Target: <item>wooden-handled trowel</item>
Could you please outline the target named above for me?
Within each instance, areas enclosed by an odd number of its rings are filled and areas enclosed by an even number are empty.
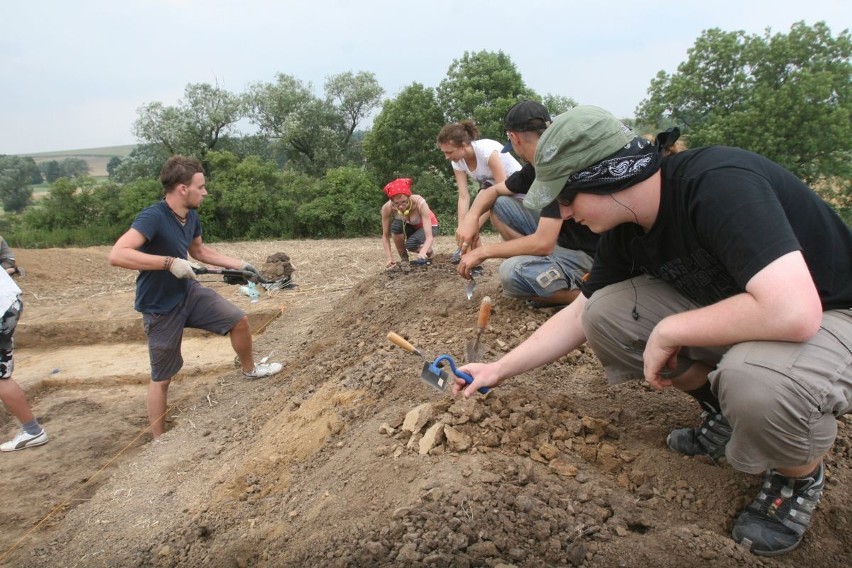
[[[454,360],[448,355],[441,355],[432,362],[428,361],[422,353],[404,338],[393,332],[389,332],[387,336],[389,340],[398,346],[409,352],[419,356],[425,360],[420,377],[423,381],[432,387],[440,391],[444,391],[452,381],[450,379],[446,371],[442,369],[442,363],[447,362],[455,375],[464,380],[468,385],[473,381],[473,377],[457,369]],[[477,390],[484,395],[491,389],[483,387]]]
[[[470,340],[466,345],[466,362],[471,363],[481,361],[485,350],[484,346],[481,342],[481,337],[482,333],[488,324],[493,305],[490,296],[484,296],[481,302],[477,320],[477,332],[475,340]]]

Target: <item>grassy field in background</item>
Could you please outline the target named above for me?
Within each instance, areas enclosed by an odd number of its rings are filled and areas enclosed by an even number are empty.
[[[89,166],[89,173],[92,177],[99,178],[107,178],[107,173],[106,166],[112,157],[116,156],[120,158],[126,157],[135,147],[135,145],[123,145],[116,146],[59,151],[39,153],[22,154],[21,157],[32,157],[37,164],[48,161],[53,160],[61,161],[67,158],[79,158],[85,160]]]

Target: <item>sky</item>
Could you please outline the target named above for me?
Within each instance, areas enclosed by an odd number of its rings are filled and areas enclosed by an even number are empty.
[[[524,1],[368,0],[32,0],[0,2],[0,154],[20,154],[93,148],[137,143],[131,129],[141,106],[154,102],[177,105],[189,83],[216,84],[234,93],[244,93],[250,84],[273,82],[278,72],[312,84],[318,96],[327,77],[348,71],[373,73],[389,99],[414,82],[436,88],[453,62],[467,52],[502,51],[511,58],[527,85],[540,94],[566,95],[581,104],[596,104],[621,117],[632,117],[658,71],[673,73],[704,30],[787,33],[793,23],[825,21],[834,37],[852,27],[852,0],[717,0],[713,2],[646,0],[528,0]]]

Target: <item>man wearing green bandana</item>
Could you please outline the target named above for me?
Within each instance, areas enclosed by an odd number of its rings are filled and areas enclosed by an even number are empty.
[[[659,136],[656,143],[641,139],[606,110],[581,105],[557,117],[540,139],[535,153],[536,179],[523,204],[536,208],[557,201],[563,219],[571,219],[602,235],[591,271],[579,297],[498,362],[461,367],[475,378],[469,386],[458,380],[453,390],[469,396],[482,387],[495,387],[509,378],[557,359],[587,341],[600,360],[611,384],[642,377],[657,390],[672,386],[694,397],[703,411],[700,426],[671,431],[666,442],[675,453],[722,458],[739,471],[765,474],[765,481],[754,502],[739,515],[733,527],[733,538],[756,554],[770,556],[786,553],[800,544],[825,485],[824,457],[832,447],[837,432],[836,417],[851,411],[852,396],[852,231],[812,189],[779,165],[759,155],[731,147],[694,148],[664,158],[662,147],[675,141],[677,130]]]

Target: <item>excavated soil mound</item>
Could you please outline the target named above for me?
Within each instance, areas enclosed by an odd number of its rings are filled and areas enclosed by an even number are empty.
[[[738,511],[754,497],[762,480],[704,460],[679,456],[664,447],[668,431],[696,421],[698,408],[677,391],[655,392],[639,382],[610,388],[593,353],[582,348],[548,366],[513,379],[486,395],[454,399],[419,380],[423,360],[391,344],[385,336],[395,330],[431,358],[445,353],[463,362],[466,342],[474,337],[479,301],[487,293],[495,302],[490,324],[482,336],[486,360],[494,360],[524,339],[554,313],[501,297],[495,261],[488,261],[471,301],[448,259],[452,240],[440,236],[433,266],[386,270],[379,240],[235,244],[218,247],[253,262],[279,250],[291,256],[299,289],[264,296],[256,309],[282,309],[256,338],[256,351],[285,362],[285,372],[266,380],[247,382],[229,365],[186,374],[172,386],[170,430],[155,443],[133,436],[144,428],[143,383],[75,390],[59,385],[38,391],[33,404],[54,438],[42,448],[0,456],[7,503],[21,501],[0,519],[6,553],[0,561],[12,566],[228,566],[585,566],[589,567],[774,566],[837,566],[846,564],[852,550],[851,421],[840,419],[838,443],[828,461],[829,483],[812,526],[799,550],[773,560],[758,559],[735,545],[728,535]],[[118,272],[121,290],[133,284]],[[97,470],[115,456],[93,484]],[[35,316],[46,318],[42,302]],[[39,292],[54,299],[60,292]],[[4,436],[15,430],[7,421]]]

